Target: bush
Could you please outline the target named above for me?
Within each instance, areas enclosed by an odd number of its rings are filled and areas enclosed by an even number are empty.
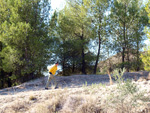
[[[29,100],[37,100],[37,98],[33,96],[31,96],[30,95]]]
[[[142,61],[144,64],[144,69],[148,71],[150,71],[150,45],[149,48],[148,47],[147,52],[144,53],[146,54],[141,54]]]
[[[113,76],[116,81],[120,84],[124,81],[123,76],[123,75],[126,70],[124,67],[122,71],[122,69],[117,69],[113,71]]]
[[[118,82],[116,89],[116,90],[109,95],[108,96],[106,102],[106,108],[108,112],[108,108],[109,109],[114,112],[119,112],[119,113],[121,112],[126,113],[137,112],[136,109],[137,111],[136,107],[137,108],[141,105],[143,105],[145,101],[149,101],[148,97],[144,97],[145,91],[139,92],[139,90],[136,84],[135,84],[130,80],[123,81],[123,77],[122,79],[123,73],[125,69],[119,73],[119,70],[118,70],[113,71],[115,72],[114,77],[115,77],[117,82]]]

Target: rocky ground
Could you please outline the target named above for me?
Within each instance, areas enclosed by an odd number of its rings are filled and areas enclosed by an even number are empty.
[[[52,85],[49,86],[49,90],[44,89],[46,81],[47,81],[47,77],[44,77],[28,82],[22,84],[14,87],[2,89],[0,91],[0,113],[18,112],[37,113],[53,113],[57,112],[64,113],[76,113],[80,111],[82,113],[86,113],[95,112],[99,113],[103,111],[104,109],[104,98],[110,93],[115,91],[116,84],[114,80],[114,84],[110,86],[109,83],[109,76],[107,75],[73,75],[71,76],[56,76],[56,80],[58,84],[58,89],[53,89]],[[126,73],[124,74],[124,78],[127,79],[132,79],[135,84],[139,87],[141,91],[145,90],[146,91],[145,95],[147,96],[145,97],[150,97],[150,82],[143,78],[147,78],[149,72],[141,71],[142,72]],[[141,110],[146,110],[145,106],[141,108]],[[149,112],[147,111],[140,111],[141,113],[144,112]],[[101,102],[97,100],[99,100],[100,98]],[[150,105],[149,103],[146,105]]]
[[[58,87],[63,88],[67,87],[68,88],[77,88],[81,87],[86,84],[88,86],[94,84],[100,84],[98,83],[109,85],[109,76],[107,75],[73,75],[71,76],[55,76],[58,86]],[[32,91],[43,90],[45,87],[46,82],[48,78],[47,75],[46,77],[38,78],[40,79],[33,80],[29,82],[24,83],[20,85],[9,88],[7,88],[0,90],[0,95],[11,95],[15,94],[19,92],[23,92]],[[145,71],[141,71],[139,72],[126,72],[123,77],[126,79],[139,80],[143,77],[147,77],[149,72]],[[51,89],[53,82],[52,80],[52,84],[49,85]],[[113,79],[112,77],[113,81],[116,81]]]

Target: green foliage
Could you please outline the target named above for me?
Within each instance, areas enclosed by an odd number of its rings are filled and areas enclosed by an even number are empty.
[[[143,91],[141,92],[139,92],[137,86],[130,81],[127,81],[115,90],[118,91],[114,94],[109,95],[107,99],[109,100],[107,100],[108,104],[107,102],[107,107],[111,108],[116,111],[120,112],[131,112],[132,108],[136,108],[136,107],[138,108],[139,106],[145,104],[143,103],[149,101],[148,97],[146,97],[145,98],[144,93],[147,93]],[[120,108],[119,111],[118,110],[118,108]],[[134,112],[136,112],[135,110]],[[116,106],[118,107],[115,107]]]
[[[82,85],[83,88],[87,88],[87,81],[84,82],[86,83]]]
[[[1,26],[0,27],[0,42],[2,43],[2,47],[0,51],[0,55],[2,63],[2,70],[6,72],[7,73],[12,73],[11,77],[13,82],[18,81],[25,81],[32,78],[36,77],[36,75],[46,68],[47,61],[49,57],[48,53],[49,45],[44,42],[49,42],[49,38],[47,33],[48,31],[48,27],[46,19],[47,19],[47,15],[49,14],[49,4],[48,0],[41,2],[41,0],[33,0],[35,1],[29,0],[24,1],[20,0],[0,0],[0,13],[1,17],[0,22]],[[46,11],[43,9],[47,8],[47,10]],[[32,77],[27,77],[29,75]],[[15,78],[15,80],[13,76],[17,77]],[[42,13],[43,15],[40,14]]]
[[[123,95],[132,94],[133,94],[138,91],[138,89],[136,85],[132,83],[132,81],[131,80],[127,80],[126,82],[125,80],[124,86],[123,84],[120,88],[119,86],[119,89],[122,93]]]
[[[150,71],[150,46],[148,46],[147,50],[145,47],[145,53],[140,55],[142,56],[141,57],[144,64],[144,69],[148,71]],[[149,20],[149,24],[150,22],[150,0],[149,1],[146,6],[146,8],[145,8],[148,14]],[[150,41],[150,29],[146,27],[145,29],[146,29],[147,36]]]
[[[93,94],[98,90],[99,90],[100,87],[106,88],[106,85],[101,83],[97,84],[98,83],[92,83],[92,84],[88,86],[87,81],[84,82],[86,83],[82,85],[82,89],[83,87],[88,93]]]
[[[63,70],[63,75],[69,75],[72,73],[83,73],[81,74],[91,73],[94,68],[94,74],[96,71],[99,59],[103,57],[102,54],[106,56],[105,51],[109,51],[122,52],[122,62],[121,67],[131,68],[130,57],[129,57],[132,50],[136,50],[135,54],[136,58],[135,62],[137,62],[137,71],[140,65],[139,51],[143,46],[142,41],[144,40],[143,35],[143,26],[147,25],[147,18],[145,10],[141,4],[140,0],[115,0],[111,2],[107,0],[68,0],[66,4],[65,8],[58,12],[55,11],[49,20],[50,5],[49,0],[0,0],[0,68],[0,76],[1,84],[6,83],[5,76],[7,80],[12,79],[8,82],[21,82],[38,77],[43,75],[41,73],[45,70],[48,63],[52,64],[55,60],[59,60],[62,66]],[[146,10],[149,14],[149,7],[147,4]],[[124,60],[127,55],[127,62]],[[147,33],[149,37],[149,29]],[[145,62],[148,60],[147,58]]]
[[[109,95],[108,96],[106,101],[106,105],[107,107],[112,109],[117,112],[131,112],[131,110],[133,109],[131,108],[136,108],[136,107],[138,108],[139,106],[145,104],[143,103],[149,101],[149,98],[144,96],[144,94],[147,92],[143,91],[139,91],[139,89],[135,83],[134,83],[130,80],[123,81],[125,82],[123,84],[122,80],[123,80],[122,76],[124,71],[123,70],[120,74],[119,71],[121,70],[115,70],[116,80],[119,81],[115,90]],[[137,111],[132,111],[132,112],[136,112]]]
[[[113,72],[113,76],[118,83],[121,84],[124,80],[123,75],[126,70],[125,68],[121,69],[115,69]]]
[[[50,38],[53,39],[52,45],[53,43],[54,45],[53,52],[55,53],[55,57],[59,58],[60,63],[62,66],[63,71],[63,75],[69,74],[72,73],[79,73],[81,72],[85,74],[88,69],[91,65],[91,62],[95,60],[95,55],[90,52],[88,47],[91,37],[90,37],[92,33],[91,28],[91,18],[89,15],[90,9],[90,1],[86,0],[81,1],[79,0],[77,1],[69,1],[67,2],[67,6],[58,13],[56,11],[53,15],[50,21],[50,32],[49,30]]]
[[[92,21],[93,26],[92,27],[92,37],[95,42],[94,49],[98,50],[94,52],[96,53],[96,55],[95,64],[93,73],[96,74],[98,62],[100,58],[102,46],[104,47],[104,45],[108,46],[109,45],[108,43],[110,42],[106,41],[109,39],[107,37],[109,33],[108,34],[108,29],[106,29],[108,24],[107,22],[108,18],[106,15],[109,5],[107,0],[91,0],[91,15],[93,16]]]
[[[148,24],[148,19],[145,11],[140,0],[114,0],[114,3],[112,8],[111,9],[111,16],[110,14],[111,22],[111,33],[113,37],[112,40],[114,43],[112,44],[113,49],[115,49],[115,51],[122,52],[122,63],[126,62],[125,61],[126,58],[129,63],[130,61],[130,54],[134,54],[132,52],[132,50],[136,51],[134,53],[135,58],[136,56],[137,64],[140,62],[139,56],[141,55],[139,54],[140,48],[144,47],[143,40],[145,40],[143,37],[144,34],[143,29],[144,31],[144,26]],[[129,65],[128,63],[127,69],[129,70]],[[124,67],[124,64],[122,64],[122,67]],[[137,70],[139,70],[139,67],[137,67]]]
[[[149,49],[145,51],[145,54],[141,54],[142,61],[144,64],[144,68],[145,70],[150,71],[150,46]]]
[[[122,68],[124,65],[124,68],[128,69],[127,68],[130,70],[128,71],[138,71],[137,68],[139,67],[140,70],[143,70],[143,64],[140,58],[138,62],[136,61],[138,60],[133,59],[133,60],[129,62],[127,61],[123,63],[116,64],[115,63],[114,68]]]

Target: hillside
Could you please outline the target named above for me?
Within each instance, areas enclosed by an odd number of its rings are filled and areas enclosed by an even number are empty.
[[[118,95],[117,83],[114,82],[114,84],[110,86],[109,83],[109,79],[108,75],[71,75],[73,76],[64,77],[60,76],[56,76],[56,79],[58,83],[59,88],[54,90],[52,85],[49,90],[44,90],[44,85],[47,79],[47,77],[45,77],[32,81],[10,88],[8,88],[0,90],[0,113],[10,113],[8,112],[15,113],[50,113],[85,113],[106,113],[104,112],[111,113],[116,113],[116,109],[120,113],[122,108],[118,109],[113,106],[115,105],[116,107],[116,103],[114,103],[109,100],[112,94]],[[138,81],[133,81],[132,83],[136,84],[137,88],[139,88],[139,89],[136,93],[137,95],[140,91],[144,92],[144,101],[140,101],[140,97],[137,103],[140,103],[140,107],[138,106],[133,107],[130,102],[128,106],[124,100],[123,106],[123,110],[129,110],[134,112],[145,113],[149,110],[150,112],[150,81],[142,80],[139,78],[142,76],[148,76],[148,72],[136,72],[134,73],[125,73],[123,77],[133,79],[135,74],[136,75]],[[117,102],[117,108],[121,107],[119,102],[118,104]],[[126,98],[127,98],[127,103],[129,99],[130,95],[129,94]]]
[[[98,63],[98,67],[99,71],[103,73],[106,72],[107,72],[107,71],[110,67],[113,71],[115,68],[122,68],[119,66],[122,62],[122,56],[121,52],[119,53],[118,53],[115,55],[114,55],[107,59],[103,61],[101,61]],[[135,53],[133,53],[135,54],[131,53],[130,52],[129,57],[130,63],[129,61],[130,65],[129,63],[130,70],[136,70],[138,63],[137,62],[137,58],[135,57],[137,57]],[[128,67],[127,62],[127,57],[125,54],[125,60],[124,58],[125,61],[125,65],[126,63],[125,67],[127,68]],[[140,52],[140,54],[144,54],[147,52]],[[142,64],[139,60],[139,66],[142,65]],[[142,69],[143,71],[143,67],[139,67]]]

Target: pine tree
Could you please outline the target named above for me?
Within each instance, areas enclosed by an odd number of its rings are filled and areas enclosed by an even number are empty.
[[[60,14],[59,17],[59,21],[60,21],[59,25],[60,29],[59,31],[60,31],[59,35],[61,38],[62,43],[66,43],[70,45],[72,45],[73,46],[69,48],[77,47],[76,45],[78,45],[78,48],[81,48],[75,51],[77,51],[76,53],[73,49],[72,53],[73,53],[79,54],[80,52],[81,57],[81,61],[82,69],[81,69],[83,74],[86,74],[86,53],[84,52],[88,51],[88,47],[87,46],[89,42],[91,31],[90,27],[91,25],[91,18],[89,14],[90,1],[86,0],[81,0],[83,1],[77,0],[78,1],[74,0],[75,1],[68,1],[67,5]],[[63,53],[65,53],[65,52],[69,55],[71,55],[67,53],[69,53],[69,49],[63,49]],[[74,59],[75,57],[73,54],[70,58]],[[64,63],[66,60],[65,56],[63,59]],[[73,65],[75,64],[74,60],[73,62],[72,61]],[[66,45],[62,47],[66,47],[64,48],[68,47]],[[67,42],[68,41],[70,42]]]
[[[147,49],[145,49],[145,53],[141,55],[142,60],[144,64],[144,69],[148,71],[150,71],[150,47],[149,45]],[[145,8],[148,14],[149,20],[149,24],[150,22],[150,0],[149,0]],[[149,40],[150,40],[150,30],[147,26],[145,29],[146,29],[146,33]]]
[[[47,33],[48,32],[47,19],[47,18],[49,14],[49,10],[50,6],[48,0],[41,1],[39,0],[24,0],[26,1],[18,0],[2,0],[1,3],[1,7],[4,7],[3,8],[0,13],[4,16],[5,16],[5,14],[7,19],[3,20],[0,20],[1,26],[0,41],[2,42],[3,46],[2,50],[0,54],[2,58],[2,67],[5,72],[10,73],[9,79],[10,77],[14,82],[23,82],[41,75],[42,72],[45,67],[46,69],[46,64],[48,60],[48,50],[49,46],[44,43],[49,41]]]
[[[92,21],[94,22],[92,22],[93,26],[93,32],[95,40],[98,42],[98,48],[97,55],[94,68],[94,72],[92,73],[96,74],[97,70],[97,66],[99,61],[100,53],[102,44],[105,44],[103,43],[106,39],[106,33],[107,31],[106,26],[109,25],[105,23],[107,23],[107,19],[106,12],[108,11],[108,7],[109,5],[107,0],[92,0],[92,4],[93,3],[91,7],[92,12],[91,12],[93,15]]]
[[[144,25],[146,20],[144,20],[145,17],[143,9],[141,4],[143,4],[138,0],[115,0],[114,2],[114,6],[112,6],[111,12],[112,12],[111,16],[113,36],[114,44],[114,48],[115,46],[117,51],[122,53],[122,68],[125,66],[129,72],[130,64],[130,56],[132,52],[135,48],[135,44],[136,42],[137,55],[138,55],[137,58],[138,60],[139,52],[139,45],[142,44],[143,38],[142,40],[143,33],[142,33],[144,28],[143,25]],[[143,19],[142,21],[142,17],[144,17]],[[125,65],[126,63],[126,67]],[[128,60],[125,60],[126,59]]]

